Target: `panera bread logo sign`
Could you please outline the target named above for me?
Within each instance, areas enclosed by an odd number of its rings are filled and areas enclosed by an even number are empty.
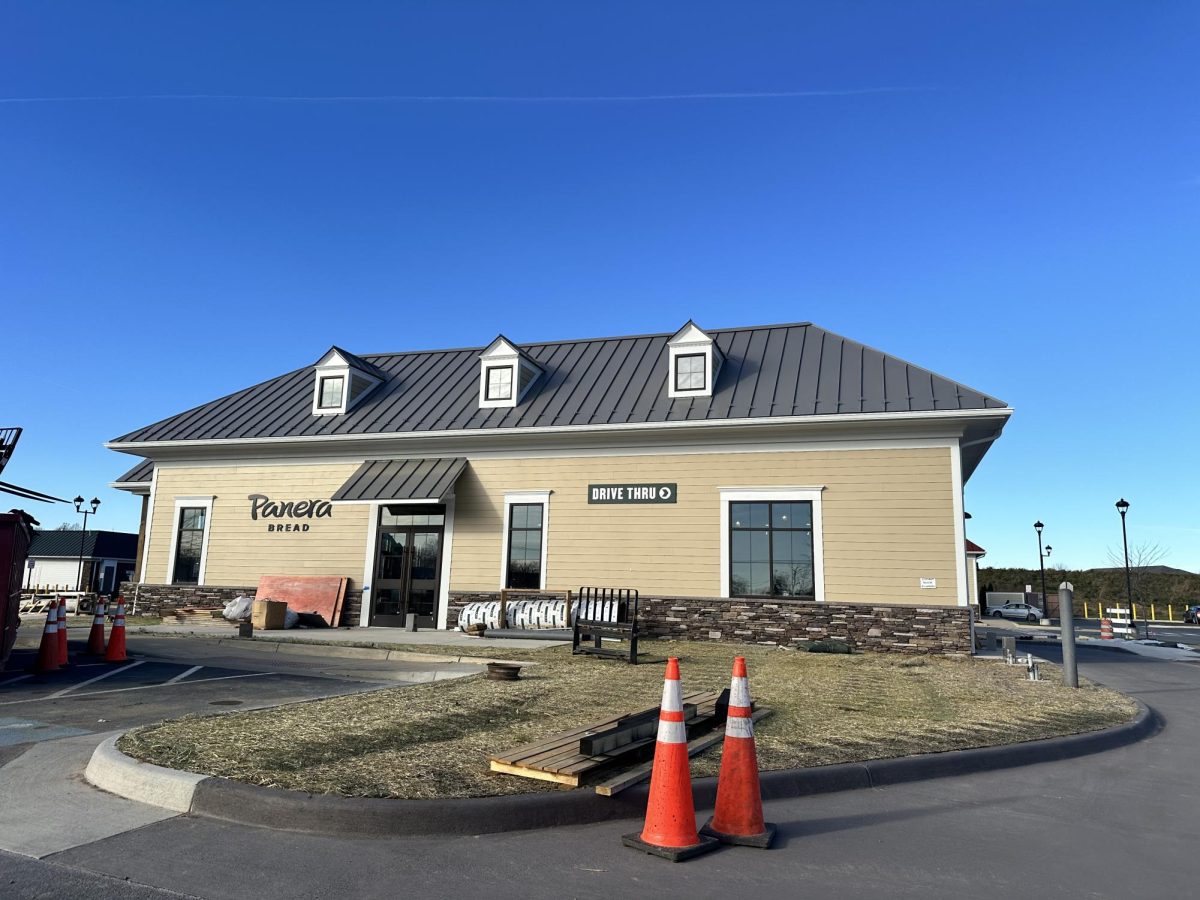
[[[273,501],[265,494],[251,494],[247,496],[251,503],[251,519],[255,521],[262,519],[308,519],[332,517],[332,506],[330,501],[317,499],[293,501]],[[309,532],[310,526],[309,522],[289,521],[287,522],[271,522],[267,524],[267,532]]]

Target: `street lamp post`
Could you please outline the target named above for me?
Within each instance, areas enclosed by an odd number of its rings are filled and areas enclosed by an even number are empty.
[[[1127,601],[1129,605],[1129,627],[1135,638],[1137,637],[1137,629],[1135,621],[1128,547],[1126,523],[1126,515],[1130,506],[1129,502],[1122,497],[1115,505],[1121,517],[1125,571],[1127,587]]]
[[[1041,577],[1042,612],[1044,618],[1049,618],[1048,599],[1046,588],[1044,560],[1050,556],[1052,550],[1052,546],[1046,545],[1043,552],[1042,539],[1042,532],[1045,525],[1039,520],[1033,524],[1038,536],[1039,552],[1039,562]]]
[[[85,550],[87,523],[88,515],[96,513],[101,502],[98,498],[93,498],[90,502],[91,510],[83,509],[84,500],[83,496],[78,496],[73,500],[77,514],[82,512],[83,518],[83,526],[82,526],[78,567],[77,585],[76,592],[82,592],[83,559]]]

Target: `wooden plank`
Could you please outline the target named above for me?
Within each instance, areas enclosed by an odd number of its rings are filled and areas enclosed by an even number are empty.
[[[595,786],[595,792],[603,796],[612,796],[630,787],[648,779],[652,775],[653,761],[622,773]],[[687,744],[689,757],[697,755],[723,739],[725,735],[723,728],[692,740]],[[755,723],[771,714],[772,709],[765,707],[760,707],[750,716]]]
[[[493,760],[489,762],[491,771],[548,781],[575,787],[579,786],[579,776],[561,775],[513,766]]]
[[[516,747],[490,758],[502,761],[512,761],[526,755],[537,753],[561,744],[563,739],[572,738],[576,739],[589,733],[599,731],[617,724],[621,719],[659,709],[656,705],[645,709],[620,715],[595,723],[587,725]],[[684,703],[697,705],[698,713],[703,713],[709,704],[714,704],[720,694],[710,691],[701,691],[688,694],[682,698]]]
[[[527,777],[539,778],[546,774],[556,774],[547,770],[569,767],[588,759],[578,752],[578,742],[581,736],[617,723],[623,718],[639,714],[635,712],[558,735],[493,756],[489,760],[492,770]],[[718,695],[714,692],[707,691],[690,694],[684,698],[685,702],[699,706],[714,703]],[[592,768],[619,760],[619,755],[594,760]],[[656,706],[639,712],[657,710]],[[574,778],[577,785],[578,776],[562,776]]]
[[[616,724],[620,719],[614,719],[607,722],[581,728],[550,737],[537,742],[521,746],[492,757],[504,761],[514,761],[526,758],[569,743],[576,745],[579,738],[589,733],[594,729],[601,729]]]

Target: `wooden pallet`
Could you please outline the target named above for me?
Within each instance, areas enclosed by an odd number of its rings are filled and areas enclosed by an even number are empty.
[[[194,621],[207,622],[213,622],[219,620],[223,608],[181,608],[166,614],[164,618],[170,617],[182,622]]]
[[[512,749],[489,759],[491,771],[548,781],[577,788],[583,777],[607,766],[629,761],[639,752],[653,747],[656,737],[652,736],[626,744],[609,752],[588,756],[580,753],[580,739],[592,734],[610,729],[623,719],[657,710],[656,706],[614,717]],[[716,714],[716,703],[720,695],[715,692],[700,692],[683,697],[683,703],[696,706],[695,716],[686,724],[695,725],[712,722]]]
[[[620,773],[595,786],[595,792],[603,796],[612,796],[630,787],[649,779],[652,773],[652,761]],[[725,730],[723,726],[709,733],[688,741],[688,756],[692,758],[725,738]],[[756,723],[772,713],[771,708],[759,707],[752,714],[752,721]]]

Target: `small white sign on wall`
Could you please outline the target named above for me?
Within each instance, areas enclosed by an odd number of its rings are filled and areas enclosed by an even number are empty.
[[[937,581],[936,578],[920,578],[920,589],[936,589],[937,585]]]

